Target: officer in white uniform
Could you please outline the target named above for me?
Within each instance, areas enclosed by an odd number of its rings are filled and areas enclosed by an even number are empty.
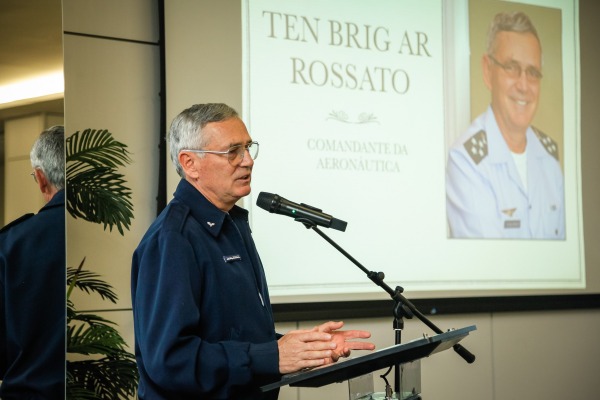
[[[446,175],[447,213],[451,237],[462,238],[565,239],[564,184],[556,142],[543,133],[531,126],[539,101],[542,61],[541,44],[535,28],[530,20],[523,12],[497,14],[490,27],[486,52],[482,58],[484,82],[491,93],[491,102],[486,112],[475,119],[465,134],[458,138],[449,152]]]

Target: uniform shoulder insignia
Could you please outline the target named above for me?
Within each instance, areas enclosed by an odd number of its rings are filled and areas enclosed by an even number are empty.
[[[532,126],[532,130],[540,141],[543,146],[550,155],[554,157],[559,162],[559,152],[557,143],[551,138],[547,135],[538,129]]]
[[[0,228],[0,233],[4,232],[13,227],[25,221],[35,215],[34,213],[29,213],[20,217],[6,225],[1,229]]]
[[[167,215],[164,226],[165,230],[180,232],[182,231],[184,225],[188,215],[190,211],[188,207],[184,204],[178,203],[178,204],[171,205],[167,211]]]
[[[488,154],[488,148],[487,135],[484,130],[480,130],[468,139],[463,145],[465,149],[475,164],[479,164]]]

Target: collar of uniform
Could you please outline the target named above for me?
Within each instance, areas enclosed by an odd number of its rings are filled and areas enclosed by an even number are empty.
[[[49,202],[40,209],[39,212],[42,212],[52,208],[59,207],[64,207],[64,200],[65,194],[63,189],[56,193]],[[10,227],[17,225],[34,216],[36,214],[28,213],[13,221],[8,224],[0,229],[0,233],[9,230]]]
[[[44,210],[44,209],[56,207],[60,206],[64,207],[65,201],[65,193],[64,189],[61,189],[61,190],[54,194],[54,195],[51,199],[40,211]]]
[[[192,215],[202,226],[214,236],[219,234],[228,213],[219,209],[205,198],[204,195],[183,178],[179,183],[175,192],[174,197],[181,201],[189,208]],[[228,214],[234,219],[246,216],[247,220],[247,211],[235,205]]]
[[[491,106],[489,106],[485,117],[485,125],[484,129],[487,134],[489,161],[496,163],[503,163],[508,162],[512,157],[509,149],[499,129]],[[527,144],[526,150],[527,150],[528,157],[537,157],[544,156],[546,151],[533,131],[531,127],[528,127],[526,132]]]
[[[527,151],[529,156],[538,158],[542,157],[546,157],[550,154],[543,145],[540,140],[531,127],[529,127],[527,131]]]
[[[509,148],[500,131],[492,109],[490,104],[486,113],[484,130],[486,131],[488,144],[488,151],[489,161],[493,163],[508,163],[512,158]]]

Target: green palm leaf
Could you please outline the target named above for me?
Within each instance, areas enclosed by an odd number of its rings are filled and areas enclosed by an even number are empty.
[[[67,399],[79,400],[94,399],[128,399],[135,394],[139,377],[134,355],[126,350],[127,344],[115,327],[115,323],[97,315],[83,312],[77,312],[72,301],[67,298],[67,333],[66,341],[68,354],[92,357],[93,358],[74,361],[67,361]],[[78,268],[68,268],[67,275],[67,282],[70,287],[77,288],[90,293],[94,292],[111,301],[116,303],[117,297],[110,285],[98,279],[99,275],[82,269],[83,260]]]
[[[100,279],[100,274],[85,270],[80,270],[76,268],[68,267],[67,270],[67,285],[69,286],[73,283],[75,287],[88,293],[94,292],[100,295],[102,299],[106,299],[116,304],[117,300],[117,294],[112,290],[112,286]]]
[[[72,384],[67,386],[66,391],[66,399],[71,400],[95,400],[98,398],[95,392],[84,388],[79,385]],[[69,378],[69,373],[67,373],[67,379],[72,382],[73,380]]]
[[[117,168],[125,165],[131,162],[126,145],[113,139],[112,134],[107,130],[86,129],[81,133],[78,131],[66,139],[65,143],[66,163],[72,168],[78,165],[89,165],[95,167],[103,166],[113,168]]]
[[[111,169],[104,167],[82,171],[72,176],[67,176],[67,208],[73,217],[104,225],[104,230],[108,226],[111,232],[114,225],[123,236],[125,229],[129,229],[133,215],[133,205],[131,201],[131,191],[125,184],[124,175],[116,173]]]
[[[88,318],[86,323],[74,324],[69,325],[67,331],[67,352],[86,355],[95,354],[100,354],[110,356],[117,356],[124,351],[126,344],[116,329],[108,324],[112,324],[112,322],[106,320],[90,323]]]
[[[67,368],[70,371],[66,378],[71,381],[67,391],[72,390],[83,390],[95,393],[95,399],[128,399],[135,395],[137,384],[138,375],[133,356],[128,353],[123,353],[116,357],[105,357],[98,360],[90,360],[80,361],[75,363],[67,362]]]
[[[122,236],[125,229],[129,229],[133,215],[133,205],[131,201],[131,191],[127,186],[123,175],[117,172],[117,168],[131,162],[125,145],[113,139],[111,133],[107,130],[98,130],[86,129],[82,133],[78,131],[66,139],[66,177],[67,191],[66,196],[68,213],[75,218],[80,218],[94,223],[103,224],[104,230],[108,227],[111,232],[115,226]]]

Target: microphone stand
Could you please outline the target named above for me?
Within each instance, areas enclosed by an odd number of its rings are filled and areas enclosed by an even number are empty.
[[[411,319],[414,315],[438,335],[444,332],[439,328],[423,314],[407,299],[403,295],[403,287],[397,286],[394,291],[384,282],[385,274],[381,272],[370,271],[340,246],[318,228],[314,222],[303,218],[294,219],[304,224],[307,229],[312,229],[365,273],[369,279],[388,293],[395,303],[394,308],[394,318],[395,344],[401,344],[401,332],[404,327],[403,317]],[[472,364],[475,360],[475,356],[460,344],[454,344],[453,349],[467,362]],[[394,388],[395,393],[399,393],[400,389],[400,365],[396,363],[394,378],[395,379]]]

